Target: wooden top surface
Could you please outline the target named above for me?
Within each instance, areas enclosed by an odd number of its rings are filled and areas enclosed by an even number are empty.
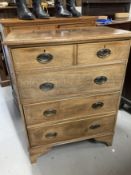
[[[53,17],[52,17],[48,19],[43,19],[27,20],[21,20],[17,18],[4,19],[0,19],[0,24],[4,25],[5,26],[14,26],[30,24],[35,25],[38,23],[39,24],[41,23],[47,25],[47,24],[62,23],[73,22],[78,22],[78,20],[79,18],[79,22],[83,22],[91,20],[94,20],[95,22],[96,18],[95,16],[82,16],[78,18],[61,18]]]
[[[65,43],[63,44],[74,43],[91,42],[110,39],[118,40],[119,39],[127,39],[131,38],[131,32],[125,30],[115,29],[114,28],[99,26],[101,27],[90,27],[78,29],[56,30],[47,30],[49,31],[41,30],[32,30],[14,31],[8,34],[5,40],[4,39],[4,44],[11,45],[15,45],[34,44],[50,44]]]

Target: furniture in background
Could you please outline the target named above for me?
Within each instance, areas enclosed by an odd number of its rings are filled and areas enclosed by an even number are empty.
[[[82,7],[82,14],[85,15],[98,16],[105,15],[113,19],[114,19],[114,14],[118,12],[129,12],[131,0],[83,0]]]
[[[2,49],[1,38],[2,37],[0,34],[0,85],[3,87],[7,86],[11,83],[10,82],[8,74],[6,65],[4,57],[5,56]]]
[[[48,24],[43,22],[43,24],[38,23],[33,27],[24,25],[20,21],[14,28],[14,25],[8,27],[6,22],[2,24],[3,31],[7,32],[6,36],[4,39],[4,47],[7,53],[12,82],[17,98],[20,110],[23,117],[28,137],[31,162],[35,162],[39,156],[45,153],[54,146],[88,139],[92,139],[104,142],[108,145],[111,145],[114,133],[114,129],[124,77],[130,46],[131,33],[127,31],[117,31],[116,29],[101,27],[90,26],[90,24],[82,24],[82,18],[84,22],[85,17],[81,17],[81,19],[55,19],[48,20]],[[50,26],[50,31],[46,29]],[[30,25],[34,25],[31,21]]]
[[[14,1],[8,0],[2,0],[9,3],[8,6],[2,7],[0,7],[0,17],[1,19],[4,18],[2,19],[9,18],[16,18],[17,16],[16,6],[14,2],[15,0]],[[31,0],[26,0],[26,2],[29,8],[31,8]]]
[[[1,44],[2,40],[1,31],[0,34],[0,85],[3,87],[8,86],[10,83],[10,78],[6,62],[5,54]],[[6,7],[0,7],[0,20],[2,20],[6,18],[13,18],[17,16],[16,7],[14,6],[8,6]]]
[[[120,106],[120,108],[123,108],[126,103],[130,108],[131,106],[131,53],[130,51],[130,55],[127,67],[126,75],[123,89],[121,101]]]

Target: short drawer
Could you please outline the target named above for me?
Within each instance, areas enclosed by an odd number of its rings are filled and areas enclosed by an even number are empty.
[[[79,44],[78,47],[78,65],[85,64],[89,65],[90,64],[100,64],[108,62],[112,62],[124,60],[127,60],[128,56],[129,58],[130,45],[129,41],[118,41],[114,42],[103,42],[97,43]]]
[[[67,70],[52,72],[35,71],[31,73],[19,74],[17,75],[18,85],[20,96],[22,103],[32,103],[51,100],[67,98],[72,97],[78,95],[94,93],[105,92],[112,91],[121,90],[121,86],[123,81],[125,69],[125,65],[123,64],[117,64],[115,65],[111,65],[83,68],[79,68]]]
[[[57,121],[66,120],[70,118],[79,118],[83,116],[87,117],[88,116],[90,117],[95,115],[109,113],[117,110],[118,101],[120,93],[115,93],[114,94],[100,95],[88,97],[89,96],[77,97],[75,98],[58,101],[46,103],[35,104],[31,105],[23,106],[25,114],[26,121],[28,125],[30,125],[44,122],[45,123],[52,121],[54,122]]]
[[[41,68],[41,69],[48,68],[58,67],[65,66],[71,66],[73,63],[73,45],[61,45],[59,46],[49,46],[24,48],[20,48],[14,49],[11,50],[13,57],[14,64],[16,71],[21,71],[25,70]]]
[[[113,132],[114,127],[114,123],[115,119],[114,115],[109,115],[111,116],[103,116],[102,118],[90,119],[84,119],[71,121],[55,124],[53,124],[49,126],[41,126],[33,128],[28,128],[28,131],[30,142],[31,145],[34,146],[38,145],[56,143],[73,139],[77,138],[86,137],[92,137],[97,135],[109,133]]]

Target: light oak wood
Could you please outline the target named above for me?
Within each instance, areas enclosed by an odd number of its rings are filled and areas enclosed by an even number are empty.
[[[86,136],[88,137],[83,137],[75,139],[70,140],[65,142],[61,142],[56,144],[51,143],[53,144],[43,145],[41,145],[33,147],[32,147],[29,149],[30,153],[30,157],[31,163],[35,163],[37,162],[37,158],[42,155],[47,153],[49,150],[58,145],[69,144],[69,143],[78,142],[88,139],[91,140],[89,139],[93,136]],[[113,138],[113,134],[104,134],[104,136],[102,135],[95,135],[93,139],[96,141],[94,142],[98,142],[99,144],[99,142],[107,145],[110,146],[112,145]]]
[[[6,35],[11,32],[14,31],[19,30],[19,31],[36,29],[39,30],[41,29],[46,30],[53,30],[57,29],[74,28],[85,27],[92,26],[96,26],[96,17],[94,16],[82,16],[78,18],[62,18],[52,17],[47,20],[48,19],[44,19],[26,20],[19,20],[18,18],[4,19],[0,19],[0,23],[4,28]]]
[[[95,141],[99,143],[100,141],[100,143],[104,143],[108,146],[112,146],[113,139],[113,135],[105,135],[107,136],[104,136],[96,138],[95,137]]]
[[[65,98],[83,94],[88,93],[86,94],[108,91],[118,91],[121,89],[122,81],[124,77],[123,76],[125,69],[125,65],[123,64],[114,64],[116,65],[101,66],[97,67],[81,68],[77,68],[69,70],[57,71],[50,72],[36,71],[32,71],[32,73],[28,73],[18,74],[17,77],[20,96],[22,103],[31,103],[52,100]],[[44,90],[40,89],[40,86],[45,83],[53,83],[55,87],[50,90]],[[97,84],[93,81],[98,77],[99,77],[102,76],[107,77],[107,81],[105,83],[101,84]]]
[[[44,103],[40,103],[36,104],[28,105],[23,106],[27,125],[30,125],[44,122],[45,123],[55,122],[59,121],[68,120],[72,118],[81,118],[81,116],[85,116],[94,117],[99,114],[100,115],[108,113],[115,111],[116,112],[117,105],[119,97],[119,91],[118,93],[108,94],[103,95],[87,96],[86,95],[79,97],[68,99],[61,100],[52,102]]]
[[[13,30],[7,37],[4,42],[4,47],[8,46],[8,50],[12,53],[8,59],[12,66],[11,69],[13,80],[13,85],[16,89],[19,103],[19,107],[24,118],[29,142],[29,149],[31,162],[35,162],[39,156],[45,153],[54,146],[90,139],[94,139],[105,143],[111,145],[114,133],[120,97],[121,92],[128,59],[130,38],[131,38],[131,32],[104,27],[93,27],[85,28],[79,26],[79,29],[69,29],[65,28],[56,30],[56,25],[54,31],[49,27],[50,30],[47,31],[39,25],[31,30],[26,29],[22,30],[19,25],[14,26],[16,27],[5,31],[8,33]],[[46,48],[47,52],[53,52],[54,56],[56,54],[55,59],[44,66],[42,65],[39,66],[34,60],[37,52],[39,55],[43,48]],[[108,49],[109,56],[100,61],[96,56],[96,52],[104,47]],[[97,106],[103,104],[98,102],[103,102],[105,105],[100,108],[92,108],[92,105],[97,102]],[[46,119],[44,116],[52,117],[51,116],[53,112],[53,118]],[[60,59],[61,51],[64,53]],[[25,21],[24,25],[28,26]],[[48,83],[45,87],[44,83]],[[60,50],[57,49],[60,45]],[[24,24],[20,23],[22,27]],[[68,47],[67,51],[64,50]],[[50,112],[53,108],[54,111]]]
[[[53,68],[69,66],[76,64],[81,65],[81,64],[85,65],[85,64],[89,65],[94,64],[103,64],[112,61],[116,62],[117,61],[123,60],[127,60],[129,55],[130,46],[130,42],[128,41],[118,41],[116,42],[108,42],[80,44],[79,43],[78,47],[75,45],[68,45],[50,46],[22,48],[13,49],[11,50],[15,68],[16,71],[25,71],[31,69],[38,69]],[[40,63],[37,59],[37,57],[41,54],[51,54],[53,57],[53,59],[44,63]],[[100,58],[97,56],[97,52],[105,48],[110,49],[111,53],[110,55],[104,58]]]
[[[1,47],[1,39],[0,41],[0,85],[3,87],[8,86],[10,83],[9,77],[7,71],[5,63],[3,59],[4,59]]]
[[[116,42],[107,42],[84,44],[79,44],[78,47],[78,63],[79,65],[84,64],[101,64],[109,62],[117,61],[122,60],[127,60],[129,56],[130,44],[130,42],[128,41],[118,41]],[[98,51],[102,50],[100,49],[108,49],[112,52],[111,53],[110,55],[106,57],[100,58],[97,55]]]
[[[50,126],[42,126],[42,124],[37,127],[37,126],[32,127],[28,127],[28,130],[30,142],[31,146],[41,145],[44,144],[44,145],[52,143],[56,143],[62,141],[71,139],[76,138],[78,138],[86,136],[97,135],[98,132],[100,134],[105,133],[109,133],[113,132],[114,123],[114,119],[115,119],[114,115],[110,115],[108,116],[104,116],[101,118],[98,117],[93,119],[83,119],[65,122],[61,123],[53,124]]]
[[[35,147],[31,147],[29,150],[30,155],[30,159],[31,163],[36,163],[38,157],[42,155],[43,154],[47,153],[51,148],[51,145],[50,148],[47,144],[47,146],[39,147],[41,146]]]
[[[79,18],[57,18],[53,17],[47,20],[45,19],[26,20],[20,20],[17,18],[10,18],[8,19],[4,18],[0,18],[0,31],[2,34],[2,38],[5,38],[9,32],[10,33],[12,31],[21,30],[19,31],[25,30],[29,30],[36,29],[41,30],[39,29],[48,30],[55,29],[59,30],[60,29],[79,28],[80,26],[83,27],[92,26],[96,26],[96,17],[94,16],[83,16]],[[1,82],[3,86],[5,85],[9,85],[11,80],[9,79],[10,77],[11,75],[8,77],[5,78],[9,80],[5,81],[3,81]],[[8,53],[3,49],[3,53],[8,57],[6,54]],[[17,7],[6,7],[9,9],[15,8]],[[4,15],[1,12],[2,16]],[[5,57],[6,63],[7,61]],[[3,10],[2,12],[4,12]],[[15,15],[16,17],[16,14]],[[7,15],[6,16],[7,18]],[[7,70],[8,72],[8,69]]]
[[[17,71],[21,71],[32,69],[37,69],[51,68],[51,69],[55,67],[60,67],[71,66],[73,63],[74,58],[73,57],[73,45],[66,46],[62,45],[58,45],[60,46],[55,46],[31,47],[27,48],[13,49],[11,50],[14,63],[15,69]],[[52,60],[48,61],[47,61],[44,63],[39,62],[37,59],[37,57],[41,54],[50,54],[53,56]]]
[[[88,27],[84,29],[82,28],[77,29],[73,29],[53,30],[32,30],[14,31],[10,33],[9,33],[4,42],[4,44],[6,44],[10,46],[17,45],[17,46],[21,45],[42,44],[42,43],[48,45],[53,44],[57,44],[59,43],[64,44],[90,42],[99,42],[105,40],[116,40],[129,39],[130,36],[131,38],[131,32],[124,30],[116,29],[107,27],[103,27],[99,26],[101,27]]]

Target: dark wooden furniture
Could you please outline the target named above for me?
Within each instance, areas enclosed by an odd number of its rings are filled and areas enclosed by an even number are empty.
[[[2,87],[4,87],[9,85],[10,83],[10,79],[8,70],[5,57],[5,54],[1,44],[2,40],[1,31],[0,34],[0,80],[1,78],[0,83]],[[14,6],[8,6],[6,7],[0,8],[0,20],[2,19],[11,18],[15,18],[17,16],[16,7]]]
[[[82,14],[85,15],[96,15],[94,16],[106,15],[112,18],[113,20],[114,18],[114,14],[118,12],[129,12],[131,0],[83,0],[82,7]]]
[[[1,41],[2,41],[2,37],[0,34],[0,85],[3,87],[8,86],[10,83],[9,75],[8,74],[6,65],[5,60],[5,56],[3,52]]]
[[[123,108],[126,103],[130,108],[131,106],[131,53],[130,51],[130,55],[127,67],[126,75],[123,89],[121,101],[120,106],[120,108]]]
[[[6,1],[9,2],[9,4],[9,5],[5,7],[1,7],[0,10],[0,19],[1,19],[4,18],[2,19],[9,18],[16,18],[17,17],[17,13],[15,4],[14,3],[10,3],[11,1],[9,0]],[[26,0],[28,7],[31,8],[31,5],[32,1],[30,0]],[[5,1],[7,0],[5,0],[3,0]]]
[[[7,6],[9,7],[1,8],[0,9],[0,18],[6,19],[5,18],[7,19],[8,18],[16,18],[17,17],[17,13],[16,6]],[[53,7],[49,7],[48,10],[50,15],[53,16],[54,14],[54,8]],[[31,6],[28,6],[31,11],[32,11],[32,10]]]

